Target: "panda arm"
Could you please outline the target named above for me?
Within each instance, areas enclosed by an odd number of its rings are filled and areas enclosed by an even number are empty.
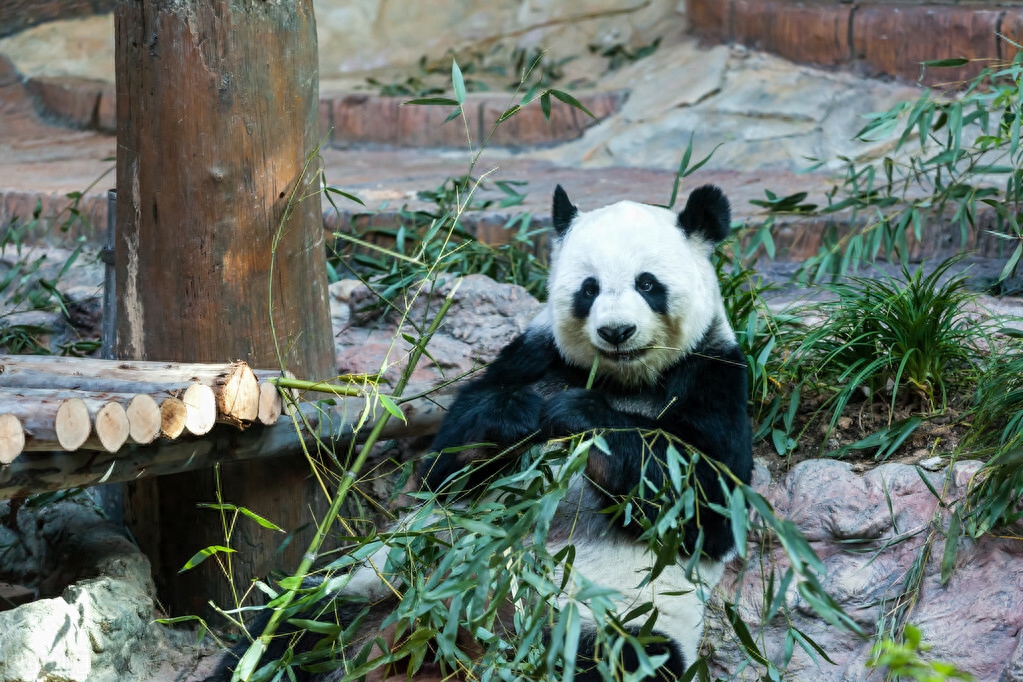
[[[534,385],[545,376],[558,357],[552,335],[547,331],[528,330],[508,344],[480,376],[461,389],[448,411],[430,449],[437,456],[420,463],[420,474],[424,482],[431,490],[440,491],[451,476],[475,461],[464,488],[469,489],[493,476],[505,463],[498,460],[489,464],[477,460],[489,460],[512,446],[535,439],[538,432],[543,399],[534,389]],[[465,449],[455,452],[443,452],[473,444],[490,444],[490,447]]]
[[[586,475],[610,498],[620,498],[634,493],[644,478],[653,490],[664,488],[668,480],[664,460],[669,439],[649,436],[650,431],[658,430],[671,434],[732,471],[741,480],[749,482],[752,468],[751,432],[747,409],[746,368],[741,351],[737,348],[724,350],[718,357],[693,357],[663,376],[668,407],[657,419],[616,410],[601,391],[578,389],[567,391],[548,401],[542,418],[545,437],[557,437],[599,429],[611,455],[594,448],[590,452]],[[704,551],[714,558],[720,558],[732,548],[732,538],[727,519],[704,508],[701,512],[701,524],[705,530]],[[705,500],[719,504],[723,502],[723,494],[713,467],[701,460],[695,470]],[[674,500],[634,500],[648,519],[653,520],[661,506],[671,504]],[[686,546],[693,547],[699,529],[690,524],[686,529]]]

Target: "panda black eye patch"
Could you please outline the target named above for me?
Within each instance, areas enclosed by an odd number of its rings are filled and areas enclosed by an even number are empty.
[[[572,314],[577,318],[583,319],[587,317],[597,296],[600,291],[600,286],[596,278],[592,277],[587,277],[573,296]]]
[[[635,287],[653,311],[659,314],[667,314],[668,310],[668,299],[666,287],[652,274],[648,272],[643,272],[635,279]]]

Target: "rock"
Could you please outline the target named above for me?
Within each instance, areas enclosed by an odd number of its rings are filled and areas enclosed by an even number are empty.
[[[68,587],[62,597],[77,611],[79,630],[86,635],[92,649],[92,672],[88,682],[114,682],[125,679],[127,673],[147,671],[149,654],[154,644],[154,636],[150,626],[153,612],[153,600],[134,580],[116,580],[105,576],[82,581]]]
[[[682,106],[691,106],[716,93],[723,86],[729,52],[727,47],[720,46],[707,50],[699,50],[692,41],[675,46],[657,50],[653,55],[622,68],[606,81],[606,85],[619,88],[630,88],[629,97],[621,112],[622,119],[631,123],[658,118],[669,110]]]
[[[116,525],[102,517],[94,507],[71,499],[18,510],[16,527],[0,526],[0,545],[8,549],[0,555],[0,577],[35,586],[44,597],[0,614],[0,682],[26,682],[46,679],[67,682],[115,682],[146,677],[159,643],[152,625],[154,588],[148,560]],[[0,516],[9,509],[9,503],[0,503]]]
[[[0,614],[0,682],[33,682],[37,680],[58,680],[70,682],[88,682],[91,671],[91,649],[88,637],[78,625],[79,613],[61,598],[40,600]]]
[[[1020,641],[1006,666],[998,682],[1023,682],[1023,637]]]
[[[529,322],[540,309],[540,304],[521,286],[497,283],[485,276],[471,275],[461,278],[453,278],[439,286],[433,296],[423,292],[412,304],[407,317],[418,325],[428,325],[449,290],[458,283],[452,306],[429,346],[429,357],[424,357],[412,376],[417,384],[437,384],[457,377],[492,360],[502,348],[527,327]],[[352,289],[349,295],[352,325],[341,330],[335,337],[339,373],[376,373],[383,368],[385,381],[393,384],[401,372],[412,345],[399,336],[399,311],[366,311],[367,305],[377,301],[376,296],[363,284]],[[407,322],[402,331],[408,333],[415,332]]]
[[[898,599],[908,592],[914,598],[906,620],[922,630],[925,643],[932,647],[927,658],[952,663],[983,681],[1016,680],[1022,668],[1018,634],[1023,630],[1023,544],[1016,540],[986,536],[975,542],[961,539],[955,569],[945,586],[940,579],[947,514],[921,477],[950,501],[961,498],[979,463],[961,462],[939,473],[922,473],[913,466],[888,463],[859,476],[846,463],[830,460],[811,460],[796,465],[783,481],[767,484],[758,479],[757,490],[771,502],[779,516],[790,520],[803,532],[827,569],[820,581],[831,597],[872,637],[878,624],[888,620]],[[714,673],[739,680],[756,679],[721,613],[720,595],[739,595],[738,608],[770,659],[780,664],[783,658],[786,624],[781,618],[766,624],[760,622],[766,579],[773,572],[777,582],[788,563],[783,550],[751,533],[747,565],[741,574],[732,566],[708,612],[708,641],[713,642],[712,664]],[[819,644],[836,665],[812,660],[798,645],[786,670],[786,679],[812,681],[866,680],[871,641],[862,641],[820,619],[795,589],[790,588],[785,597],[795,626]],[[914,564],[924,558],[920,580],[911,579]]]

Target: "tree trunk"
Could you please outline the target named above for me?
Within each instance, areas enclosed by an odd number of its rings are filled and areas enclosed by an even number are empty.
[[[286,368],[303,378],[328,378],[336,374],[328,309],[321,211],[315,178],[302,173],[318,142],[318,83],[316,33],[311,0],[284,0],[272,3],[240,0],[120,0],[116,14],[117,115],[118,119],[116,283],[118,294],[117,358],[193,362],[247,361],[251,366],[278,367],[278,346]],[[125,516],[152,563],[161,598],[172,614],[209,614],[207,600],[232,609],[230,588],[212,560],[178,576],[177,571],[199,549],[224,542],[218,515],[195,505],[216,500],[215,471],[206,470],[128,486]],[[325,508],[315,499],[305,459],[292,457],[273,461],[223,465],[219,479],[225,501],[247,507],[291,530],[318,520],[308,510]],[[295,566],[307,540],[301,534],[276,558],[280,537],[254,524],[239,522],[234,535],[236,583],[243,593],[251,578],[265,576],[275,562],[286,570]]]

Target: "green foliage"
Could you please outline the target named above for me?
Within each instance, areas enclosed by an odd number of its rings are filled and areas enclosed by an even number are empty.
[[[944,410],[950,389],[968,387],[977,372],[978,359],[986,352],[987,336],[984,326],[963,316],[964,306],[975,298],[966,288],[966,278],[960,275],[941,281],[958,258],[943,261],[931,274],[925,275],[922,267],[912,274],[903,266],[901,281],[888,276],[877,279],[855,277],[827,288],[838,298],[811,304],[804,313],[819,318],[793,350],[789,363],[805,385],[831,393],[832,428],[849,401],[863,393],[869,401],[888,393],[892,413],[899,398],[913,401],[924,411]],[[885,433],[851,447],[859,449],[876,447],[881,458],[893,452],[921,421],[916,418],[891,423]]]
[[[512,217],[504,225],[507,235],[506,242],[496,245],[482,242],[462,225],[462,215],[467,211],[481,210],[492,206],[505,207],[520,204],[525,196],[520,190],[523,183],[502,180],[493,184],[505,195],[500,201],[474,199],[482,184],[470,176],[448,179],[434,191],[420,193],[420,199],[436,203],[436,210],[400,210],[398,226],[369,226],[357,232],[355,236],[338,233],[337,238],[353,247],[330,255],[329,259],[335,268],[344,266],[372,280],[374,288],[385,301],[395,300],[404,291],[425,279],[431,273],[445,273],[453,275],[484,274],[498,281],[522,285],[536,298],[545,298],[547,263],[537,255],[538,244],[543,244],[549,228],[534,225],[528,212]]]
[[[863,141],[878,141],[897,135],[892,151],[879,162],[863,164],[842,156],[845,167],[843,182],[828,193],[826,207],[803,203],[804,193],[780,199],[769,192],[766,202],[754,202],[769,210],[768,223],[774,224],[773,211],[792,212],[849,222],[852,228],[841,231],[829,221],[819,252],[805,261],[798,276],[817,282],[848,273],[863,263],[885,257],[906,263],[910,253],[910,238],[921,244],[937,238],[929,232],[944,223],[958,228],[960,248],[965,249],[986,233],[1004,242],[1006,261],[1000,277],[1002,281],[1014,273],[1023,254],[1023,232],[1020,228],[1020,202],[1023,197],[1023,150],[1019,145],[1023,78],[1023,52],[1019,52],[1009,64],[988,66],[959,93],[947,94],[925,91],[916,101],[904,101],[883,112],[873,114],[855,137]],[[950,65],[957,60],[944,60],[928,63],[932,68]]]
[[[610,46],[591,45],[587,48],[593,54],[597,54],[608,59],[607,71],[614,71],[626,65],[652,55],[658,48],[661,42],[661,37],[657,37],[649,44],[641,46],[633,50],[621,43],[616,43]]]
[[[507,91],[529,90],[549,86],[564,78],[564,65],[575,57],[568,57],[556,60],[549,57],[547,51],[535,48],[509,47],[503,44],[498,44],[486,51],[473,50],[456,53],[450,51],[440,59],[431,59],[424,55],[419,60],[416,73],[388,83],[375,78],[367,78],[367,83],[378,90],[381,95],[423,98],[443,94],[451,71],[449,62],[459,63],[466,92],[487,92],[495,85]]]
[[[426,651],[433,652],[444,673],[488,679],[569,680],[576,671],[581,612],[588,611],[606,627],[598,633],[596,669],[606,680],[623,679],[623,671],[617,668],[618,653],[631,648],[643,673],[651,673],[665,657],[648,655],[643,645],[653,640],[658,611],[653,601],[632,602],[622,611],[615,587],[596,585],[574,567],[575,547],[570,543],[547,546],[547,534],[559,506],[569,502],[570,480],[584,470],[592,448],[606,449],[599,434],[558,451],[535,448],[518,457],[516,464],[482,490],[474,491],[476,502],[457,506],[441,505],[430,492],[414,494],[419,504],[396,524],[380,532],[347,536],[351,549],[320,571],[321,583],[299,589],[290,604],[282,596],[302,584],[290,578],[278,584],[268,608],[281,609],[281,616],[318,641],[311,652],[298,654],[293,649],[244,680],[270,680],[290,666],[325,672],[345,664],[349,679],[402,664],[413,675],[423,663]],[[639,586],[678,562],[685,524],[699,524],[699,503],[707,493],[694,475],[699,454],[670,445],[663,460],[650,462],[669,471],[663,490],[637,489],[604,511],[612,523],[640,523],[652,561],[648,574],[635,576]],[[858,634],[860,630],[823,589],[818,579],[824,566],[792,523],[776,517],[766,501],[750,488],[734,481],[728,471],[714,464],[717,478],[702,485],[737,484],[726,505],[713,507],[730,516],[739,548],[751,532],[772,535],[786,551],[791,563],[786,579],[769,597],[773,608],[767,619],[787,611],[785,592],[793,583],[803,599],[828,622]],[[378,637],[359,638],[358,620],[338,622],[339,613],[366,615],[366,604],[355,597],[343,597],[343,589],[356,571],[372,571],[394,593],[390,612],[379,626],[396,629],[393,645]],[[782,675],[732,608],[728,619],[752,665]],[[652,519],[638,514],[638,499],[663,501]],[[810,651],[817,646],[797,631],[791,635]],[[694,579],[699,577],[698,561],[689,558],[686,568]],[[746,512],[747,503],[758,512],[755,527]]]
[[[748,381],[756,439],[764,437],[772,431],[772,427],[785,405],[798,405],[798,389],[785,400],[789,379],[786,373],[783,350],[802,326],[798,316],[772,310],[764,296],[776,287],[766,282],[736,252],[737,246],[734,242],[729,249],[727,245],[721,250],[725,253],[714,260],[727,315],[748,362]],[[785,417],[788,423],[787,432],[791,432],[793,415]],[[792,447],[787,445],[778,450],[781,455]],[[774,429],[776,439],[785,435]]]
[[[36,247],[26,245],[25,238],[47,228],[51,224],[57,224],[62,232],[67,232],[78,222],[87,220],[78,207],[84,193],[73,192],[66,195],[70,202],[56,217],[43,216],[41,200],[37,200],[36,205],[29,219],[24,220],[15,215],[0,235],[0,255],[6,256],[12,250],[16,257],[7,270],[0,268],[0,295],[3,299],[5,312],[0,313],[0,347],[17,354],[50,354],[42,339],[55,330],[35,324],[11,323],[10,318],[18,313],[30,311],[62,312],[69,315],[63,298],[57,286],[80,256],[84,239],[79,241],[54,277],[43,277],[42,271],[47,262],[46,254],[38,255]],[[97,347],[99,342],[85,340],[65,343],[61,350],[64,355],[81,354]]]
[[[978,385],[972,417],[972,427],[967,436],[965,446],[974,452],[991,457],[978,474],[970,491],[962,512],[963,531],[974,538],[997,529],[1019,534],[1011,530],[1023,517],[1023,404],[1023,354],[1016,345],[1019,334],[1013,332],[1008,349],[998,354],[981,377]]]
[[[945,682],[949,680],[974,680],[972,676],[949,663],[925,660],[922,655],[929,651],[930,647],[923,643],[920,630],[909,624],[905,629],[904,639],[900,642],[886,639],[874,645],[867,666],[872,669],[883,669],[891,679],[902,680],[915,680],[919,682]]]

